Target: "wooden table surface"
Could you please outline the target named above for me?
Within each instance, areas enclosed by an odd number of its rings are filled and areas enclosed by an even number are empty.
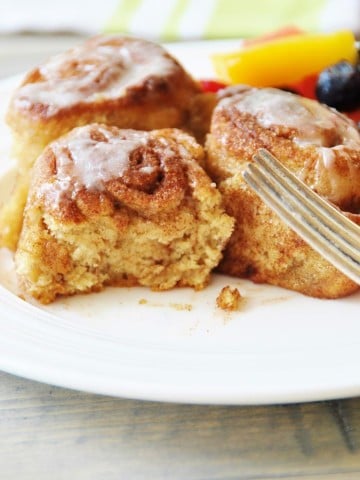
[[[273,479],[356,480],[360,478],[360,399],[303,404],[251,407],[232,407],[167,404],[110,398],[53,387],[22,379],[3,373],[0,378],[0,480],[20,479],[24,480],[73,479],[80,480],[117,479],[258,480]]]
[[[360,480],[360,400],[356,398],[344,400],[303,404],[251,407],[232,407],[167,404],[111,398],[67,390],[0,373],[0,480],[67,480],[118,479],[257,480],[273,479]],[[0,78],[23,71],[50,54],[76,42],[76,38],[68,35],[46,37],[28,36],[0,36]]]

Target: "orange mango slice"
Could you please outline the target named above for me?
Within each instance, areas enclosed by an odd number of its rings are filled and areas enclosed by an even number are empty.
[[[242,83],[260,87],[273,86],[287,86],[298,82],[306,76],[315,74],[327,67],[336,63],[341,60],[346,60],[354,64],[357,59],[357,53],[354,34],[350,31],[345,30],[329,34],[298,34],[277,38],[271,41],[256,43],[248,46],[235,52],[214,54],[212,60],[216,75],[222,82],[234,84]]]

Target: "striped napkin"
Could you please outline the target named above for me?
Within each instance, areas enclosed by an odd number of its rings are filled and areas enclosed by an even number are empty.
[[[9,2],[2,2],[0,20],[0,33],[27,31],[51,32],[56,31],[71,31],[89,34],[100,32],[119,32],[166,41],[174,40],[248,37],[265,33],[290,24],[295,25],[307,31],[331,31],[339,29],[350,29],[360,35],[360,0],[354,0],[135,0],[103,0],[99,3],[87,0],[60,0],[53,2],[46,0],[13,0]]]

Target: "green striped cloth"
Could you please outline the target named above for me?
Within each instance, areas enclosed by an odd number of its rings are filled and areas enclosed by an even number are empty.
[[[57,0],[53,2],[41,0],[21,1],[21,8],[17,8],[18,1],[8,2],[1,0],[0,33],[10,33],[22,31],[39,32],[69,31],[93,34],[102,31],[118,33],[126,33],[146,38],[167,41],[173,40],[234,38],[255,36],[272,31],[284,26],[295,25],[307,31],[331,31],[343,29],[353,30],[356,34],[360,35],[360,0],[103,0],[99,2],[86,0]]]
[[[246,37],[259,35],[276,29],[286,25],[295,25],[307,31],[329,31],[346,28],[359,32],[360,26],[360,0],[199,0],[121,0],[118,4],[105,27],[106,32],[120,32],[167,41],[190,39],[200,39]]]

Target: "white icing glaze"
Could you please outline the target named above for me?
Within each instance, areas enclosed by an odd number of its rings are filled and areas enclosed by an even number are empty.
[[[306,159],[298,174],[301,179],[311,183],[311,187],[320,192],[324,192],[326,197],[338,205],[350,198],[359,199],[360,177],[360,169],[353,157],[358,152],[360,162],[360,134],[353,122],[337,111],[320,104],[318,102],[276,89],[266,88],[262,89],[251,88],[239,92],[235,91],[233,96],[222,100],[219,104],[219,109],[233,107],[238,111],[247,113],[255,117],[259,125],[266,129],[276,125],[295,128],[295,135],[291,140],[301,148],[314,147],[318,156],[311,155]]]
[[[91,126],[74,129],[68,136],[53,143],[51,147],[56,158],[56,175],[55,182],[45,183],[40,190],[39,195],[50,196],[53,202],[58,203],[64,194],[73,197],[83,188],[100,191],[104,189],[105,183],[112,179],[121,177],[129,166],[129,157],[132,152],[148,142],[149,133],[135,130],[122,130],[121,133],[113,132],[101,126],[97,126],[96,131],[105,136],[105,141],[91,139]],[[149,170],[142,173],[149,174],[153,173]]]
[[[308,146],[329,147],[327,132],[336,130],[341,143],[352,148],[360,148],[360,137],[357,130],[345,117],[334,110],[327,108],[315,101],[300,97],[284,91],[270,88],[256,89],[252,88],[244,91],[237,95],[222,100],[220,106],[225,107],[233,104],[238,111],[248,113],[256,117],[258,124],[264,128],[268,128],[274,125],[283,125],[297,130],[296,136],[293,140],[300,146]]]
[[[97,41],[93,39],[69,51],[52,58],[39,69],[42,78],[39,82],[25,84],[19,88],[14,98],[14,105],[20,109],[28,109],[34,104],[41,104],[47,106],[47,115],[56,114],[60,109],[69,107],[78,103],[88,103],[125,96],[128,87],[142,84],[149,76],[162,77],[170,73],[175,67],[175,61],[167,56],[163,48],[153,43],[137,39],[125,38],[123,42],[116,42],[117,37],[99,37]]]
[[[155,168],[155,167],[148,165],[150,166],[145,166],[140,168],[139,171],[142,173],[146,174],[150,174],[154,173],[156,169]]]
[[[330,169],[334,167],[334,164],[336,160],[336,156],[334,151],[332,148],[322,147],[319,150],[320,154],[321,152],[322,162],[325,168]]]

